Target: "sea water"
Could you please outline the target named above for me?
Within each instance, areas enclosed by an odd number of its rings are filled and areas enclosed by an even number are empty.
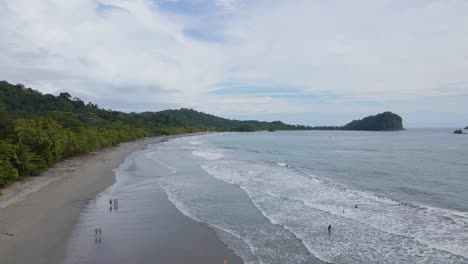
[[[150,147],[144,156],[168,169],[172,172],[158,180],[170,199],[183,214],[198,221],[206,223],[216,231],[222,240],[248,263],[468,263],[468,136],[454,135],[448,129],[417,129],[396,132],[311,131],[238,133],[223,133],[180,138]],[[327,225],[332,225],[332,233],[327,232]]]

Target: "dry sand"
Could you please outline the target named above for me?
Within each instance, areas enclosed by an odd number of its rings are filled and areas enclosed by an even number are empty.
[[[17,263],[63,263],[68,240],[82,208],[99,193],[109,186],[113,184],[115,180],[113,172],[126,156],[150,143],[155,143],[164,139],[160,137],[142,141],[123,143],[118,147],[104,149],[94,153],[73,158],[59,163],[41,176],[35,177],[22,183],[15,184],[3,190],[4,195],[0,199],[0,263],[4,264]],[[196,243],[185,245],[193,249],[185,252],[184,258],[192,263],[203,263],[199,259],[207,263],[222,263],[218,260],[228,257],[231,263],[239,263],[243,262],[235,254],[222,243],[211,229],[184,216],[173,206],[164,194],[159,202],[165,209],[164,214],[158,227],[181,232],[185,229],[184,234],[174,234],[174,238],[179,236],[181,245],[193,240],[186,236],[194,233],[198,237],[203,237],[203,243]],[[179,260],[181,252],[170,248],[164,248],[174,254],[174,260]],[[200,253],[208,250],[215,253],[200,258]],[[178,241],[172,241],[172,245],[178,245]],[[12,236],[2,233],[12,233]],[[172,257],[168,255],[167,261]]]

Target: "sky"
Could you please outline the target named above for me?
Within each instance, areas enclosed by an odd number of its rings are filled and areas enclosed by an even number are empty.
[[[456,0],[435,1],[427,0],[360,0],[356,1],[318,0],[53,0],[0,0],[0,79],[13,83],[20,83],[44,93],[58,94],[65,91],[85,101],[91,101],[103,108],[129,112],[155,111],[185,107],[233,119],[281,120],[287,123],[313,125],[342,125],[354,119],[390,110],[404,117],[404,127],[460,127],[468,125],[468,12],[468,1]]]

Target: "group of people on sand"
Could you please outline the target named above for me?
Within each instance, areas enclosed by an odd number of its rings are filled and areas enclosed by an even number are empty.
[[[118,200],[114,198],[115,199],[109,198],[109,210],[112,211],[112,209],[117,210],[118,210]],[[102,231],[100,227],[99,228],[95,228],[95,237],[97,242],[100,242],[101,240]]]
[[[116,199],[109,198],[109,210],[112,211],[112,207],[114,210],[118,210],[118,200]]]

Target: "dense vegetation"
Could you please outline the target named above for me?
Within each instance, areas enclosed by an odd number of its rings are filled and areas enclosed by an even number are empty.
[[[238,127],[231,130],[237,132],[255,132],[254,126],[253,128],[251,125],[247,124],[242,124]],[[271,128],[270,127],[269,131],[275,130]]]
[[[44,95],[31,89],[27,89],[21,85],[12,85],[6,82],[0,82],[0,187],[29,175],[35,175],[45,170],[58,161],[78,154],[87,153],[106,146],[114,146],[123,141],[132,140],[151,135],[149,130],[121,120],[118,112],[105,111],[90,103],[86,105],[78,99],[72,99],[69,94],[63,93],[56,97],[51,95]]]
[[[182,108],[178,110],[166,110],[157,113],[165,115],[180,121],[193,128],[201,130],[218,131],[246,131],[275,130],[304,130],[313,129],[312,127],[300,125],[289,125],[279,121],[268,122],[251,120],[243,121],[227,119],[189,109]]]
[[[91,152],[103,147],[116,146],[121,142],[133,140],[149,136],[207,131],[237,131],[246,132],[262,130],[329,130],[346,129],[369,130],[389,130],[402,129],[401,117],[389,112],[352,122],[343,127],[335,126],[314,127],[298,125],[288,125],[280,121],[264,122],[251,120],[243,121],[226,119],[189,109],[169,110],[158,112],[128,113],[102,109],[91,103],[85,103],[67,93],[62,93],[57,96],[44,94],[19,84],[13,85],[5,81],[0,81],[0,187],[25,177],[38,174],[46,170],[58,161],[76,155]]]
[[[189,133],[203,131],[247,131],[277,129],[311,129],[308,127],[287,125],[279,121],[273,122],[243,121],[231,120],[202,113],[189,109],[171,110],[159,112],[129,113],[101,109],[97,105],[90,103],[86,104],[78,98],[73,98],[69,93],[62,93],[57,96],[44,94],[19,84],[13,85],[5,81],[0,81],[0,187],[28,176],[35,175],[46,170],[58,161],[79,154],[88,153],[103,147],[114,146],[122,142],[155,135]]]
[[[390,112],[385,112],[373,116],[369,116],[364,118],[360,120],[355,120],[349,123],[342,127],[342,129],[347,130],[357,130],[378,131],[399,130],[403,130],[402,119],[399,115]]]

